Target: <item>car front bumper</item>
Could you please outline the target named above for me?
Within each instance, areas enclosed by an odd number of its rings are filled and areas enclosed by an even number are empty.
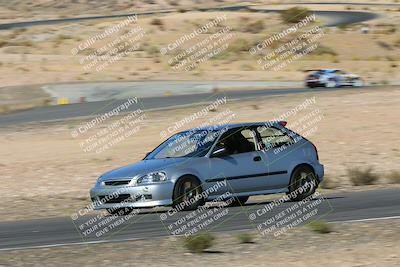
[[[165,182],[167,183],[154,184],[139,186],[96,186],[90,190],[90,195],[95,210],[102,209],[123,208],[127,207],[134,208],[143,208],[172,205],[172,197],[174,186],[173,182]]]

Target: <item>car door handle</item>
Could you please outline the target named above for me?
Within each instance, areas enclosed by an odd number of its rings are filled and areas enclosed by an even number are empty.
[[[261,161],[261,157],[259,156],[257,156],[253,158],[253,161]]]

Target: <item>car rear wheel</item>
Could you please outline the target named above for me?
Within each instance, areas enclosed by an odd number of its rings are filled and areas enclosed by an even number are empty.
[[[242,206],[246,203],[249,198],[249,196],[242,196],[240,197],[234,197],[225,201],[229,204],[227,204],[227,207],[231,207]]]
[[[112,215],[117,215],[121,216],[130,214],[133,210],[133,208],[130,208],[126,207],[124,208],[112,208],[106,209],[109,214]]]
[[[337,86],[337,85],[336,81],[331,79],[330,81],[329,79],[325,85],[327,88],[333,88]]]
[[[179,179],[175,187],[173,197],[173,207],[183,211],[194,210],[199,206],[204,204],[205,200],[201,196],[202,190],[199,180],[192,176],[186,176]]]
[[[362,80],[360,79],[355,79],[353,82],[353,86],[356,87],[362,87],[364,84]]]
[[[313,171],[310,167],[306,166],[301,166],[296,168],[292,174],[291,179],[291,183],[289,186],[289,190],[288,197],[293,201],[300,201],[314,194],[318,186],[318,182],[315,175]]]

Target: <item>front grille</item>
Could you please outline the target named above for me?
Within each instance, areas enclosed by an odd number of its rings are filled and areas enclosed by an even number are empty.
[[[115,203],[120,203],[128,200],[132,197],[131,196],[130,194],[121,194],[117,196],[110,195],[112,196],[99,196],[99,198],[101,202],[106,204]]]
[[[105,181],[104,184],[108,186],[113,186],[126,185],[130,183],[130,180],[118,180],[114,181]]]

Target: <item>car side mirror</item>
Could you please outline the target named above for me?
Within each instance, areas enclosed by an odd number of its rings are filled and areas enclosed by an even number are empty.
[[[222,157],[228,155],[228,150],[224,147],[220,147],[222,148],[219,148],[216,150],[212,152],[211,156],[214,157]]]

